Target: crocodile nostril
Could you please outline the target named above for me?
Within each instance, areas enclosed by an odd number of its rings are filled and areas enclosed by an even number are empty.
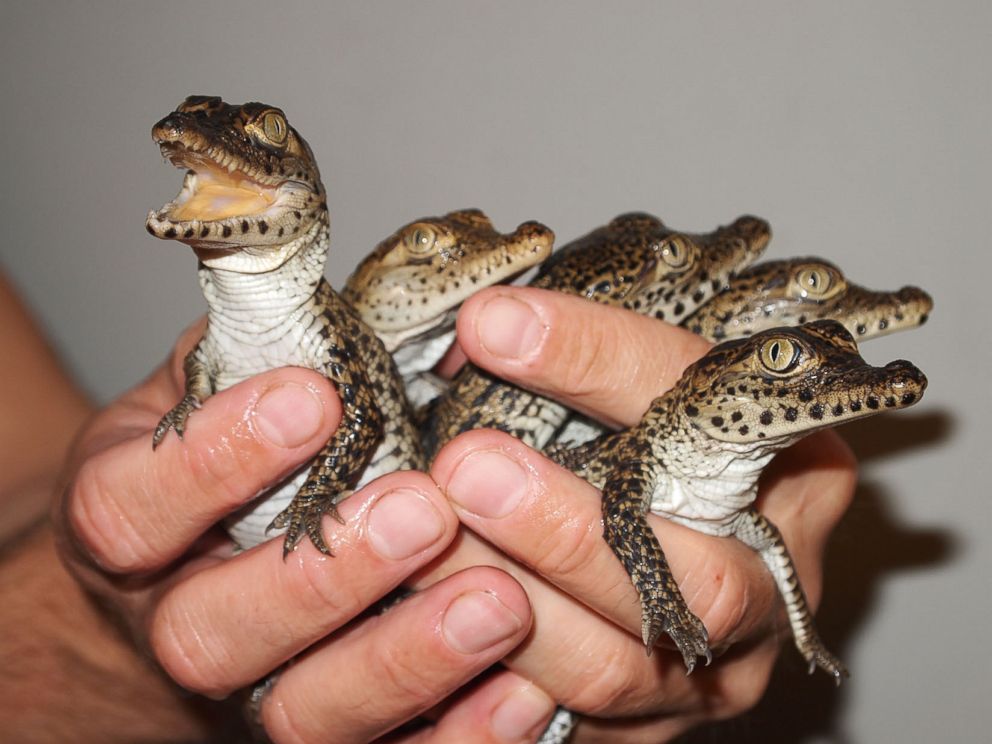
[[[886,372],[891,373],[895,372],[896,376],[892,377],[889,382],[889,387],[896,391],[901,391],[907,388],[911,388],[917,390],[921,393],[927,387],[927,379],[923,372],[911,363],[905,360],[898,360],[888,363],[884,368]]]
[[[182,118],[175,114],[171,114],[161,120],[153,126],[152,130],[153,138],[161,140],[170,140],[177,139],[182,133],[184,129]]]

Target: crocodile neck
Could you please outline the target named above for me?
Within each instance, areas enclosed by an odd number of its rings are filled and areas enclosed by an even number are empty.
[[[668,515],[672,520],[715,535],[733,534],[740,512],[756,499],[758,480],[762,471],[778,450],[786,446],[799,437],[787,437],[758,443],[736,444],[717,441],[696,429],[678,402],[663,399],[657,401],[640,425],[630,433],[649,442],[655,461],[659,464],[656,487],[652,497],[651,511]],[[653,434],[660,430],[667,433],[662,438]]]
[[[312,337],[315,328],[310,318],[317,289],[323,278],[324,265],[329,242],[329,223],[325,212],[303,235],[279,249],[287,258],[283,262],[267,271],[248,273],[229,268],[231,256],[222,257],[220,261],[212,261],[201,252],[199,279],[208,307],[208,325],[204,341],[216,359],[225,359],[224,370],[217,376],[216,389],[223,389],[261,371],[277,366],[293,365],[312,366],[319,342]]]
[[[322,277],[329,243],[329,223],[325,213],[302,236],[280,248],[286,259],[276,267],[251,273],[229,267],[228,255],[214,260],[205,252],[200,254],[199,280],[208,305],[208,321],[212,328],[229,328],[232,333],[239,334],[263,335],[281,326],[312,298]],[[239,251],[250,255],[254,250],[249,247]],[[262,254],[266,248],[258,248],[257,253]]]

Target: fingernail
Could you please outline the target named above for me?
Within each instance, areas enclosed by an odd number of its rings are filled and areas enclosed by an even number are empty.
[[[493,595],[482,591],[473,591],[457,597],[449,606],[442,621],[442,628],[446,641],[450,647],[462,654],[477,654],[508,638],[519,630],[524,625],[519,617]]]
[[[533,737],[528,736],[539,726],[545,725],[554,711],[555,703],[548,695],[534,685],[528,685],[520,689],[515,690],[502,701],[493,711],[491,721],[491,729],[500,739],[510,742],[523,740],[532,741]]]
[[[522,359],[535,353],[539,348],[548,328],[530,305],[517,299],[503,296],[497,296],[484,305],[476,322],[476,327],[480,342],[487,351],[494,356],[507,359]]]
[[[320,430],[324,417],[324,410],[322,402],[315,391],[306,386],[294,383],[285,383],[267,390],[255,405],[253,413],[254,424],[265,439],[282,448],[295,448],[308,442]]]
[[[494,449],[469,453],[456,467],[445,489],[451,500],[473,514],[487,518],[499,518],[510,514],[520,503],[529,486],[529,475],[520,464],[502,452]]]
[[[444,530],[444,522],[439,512],[422,493],[405,489],[398,489],[380,496],[373,505],[367,521],[369,543],[378,554],[388,559],[395,560],[408,558],[428,548],[440,538]]]

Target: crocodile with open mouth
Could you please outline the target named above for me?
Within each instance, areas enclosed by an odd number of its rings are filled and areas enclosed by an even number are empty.
[[[882,367],[872,367],[861,358],[852,335],[838,321],[822,320],[792,328],[776,328],[718,345],[687,369],[672,389],[655,399],[637,426],[572,448],[556,445],[546,450],[549,457],[603,490],[604,537],[624,566],[641,598],[643,640],[649,653],[663,631],[672,638],[691,672],[698,656],[712,659],[705,626],[689,609],[670,572],[661,546],[644,517],[650,511],[706,534],[735,537],[758,552],[772,574],[785,601],[795,643],[812,670],[819,666],[839,680],[847,671],[820,641],[790,555],[776,527],[753,507],[759,475],[776,452],[815,431],[891,409],[904,408],[919,400],[927,384],[924,375],[909,362],[899,360]]]
[[[165,157],[188,172],[178,197],[147,217],[146,228],[154,236],[190,244],[199,259],[199,279],[208,307],[205,335],[185,359],[185,397],[161,420],[152,437],[158,447],[171,429],[182,439],[189,416],[207,397],[263,371],[291,364],[320,371],[336,385],[343,407],[341,424],[317,457],[286,482],[249,504],[228,523],[228,531],[241,548],[264,542],[270,529],[285,530],[284,555],[294,548],[305,534],[321,552],[329,553],[320,528],[324,513],[337,517],[336,504],[355,489],[379,475],[399,469],[423,469],[425,465],[400,377],[393,361],[375,334],[332,289],[322,275],[329,242],[329,222],[324,189],[310,148],[278,108],[261,103],[227,104],[217,97],[191,96],[153,127],[152,135]]]

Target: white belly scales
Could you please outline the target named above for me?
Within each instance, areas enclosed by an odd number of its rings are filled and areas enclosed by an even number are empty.
[[[214,381],[215,392],[219,392],[260,373],[284,366],[298,366],[322,372],[323,361],[326,357],[327,340],[318,330],[320,321],[308,307],[302,307],[293,313],[289,321],[260,333],[256,323],[241,329],[230,314],[218,321],[213,318],[204,338],[204,349],[210,359],[223,360]],[[287,507],[306,479],[310,466],[309,461],[288,478],[228,517],[224,524],[229,534],[241,548],[248,549],[280,534],[286,530],[265,531],[273,519]],[[357,487],[364,485],[377,477],[401,467],[399,461],[390,455],[392,448],[384,442],[378,448]]]

